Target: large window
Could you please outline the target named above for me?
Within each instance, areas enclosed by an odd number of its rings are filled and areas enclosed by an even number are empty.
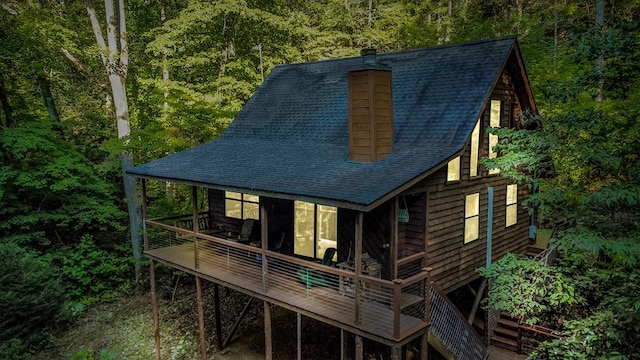
[[[465,197],[465,211],[464,234],[464,243],[468,243],[475,240],[479,239],[479,193],[473,193],[475,194],[470,194]]]
[[[470,163],[470,177],[474,177],[478,175],[478,165],[479,147],[480,143],[479,139],[480,129],[480,119],[476,124],[472,133],[471,140]]]
[[[507,185],[506,204],[506,217],[505,226],[508,227],[513,225],[517,223],[517,184]]]
[[[447,181],[455,181],[460,180],[460,156],[457,157],[448,162]]]
[[[259,220],[259,196],[227,191],[225,194],[225,216],[240,219],[254,219]]]
[[[503,103],[499,100],[491,100],[490,109],[490,127],[495,128],[500,127],[501,109],[501,104]],[[489,158],[497,158],[497,152],[492,149],[498,144],[498,136],[493,134],[489,134]],[[496,174],[500,172],[500,169],[496,168],[489,170],[489,174]]]
[[[294,205],[295,209],[294,222],[294,254],[321,259],[328,248],[337,248],[337,208],[331,206],[321,205],[300,201],[295,201]],[[337,255],[334,255],[333,261],[337,261]]]

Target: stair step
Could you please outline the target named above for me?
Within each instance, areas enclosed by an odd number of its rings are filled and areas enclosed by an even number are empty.
[[[517,322],[503,318],[499,318],[501,319],[498,319],[498,324],[501,325],[512,328],[518,328],[518,326],[519,326]]]
[[[495,332],[507,336],[511,338],[517,339],[518,337],[518,333],[517,331],[501,327],[497,327],[495,330]]]
[[[517,341],[509,339],[496,335],[494,335],[491,339],[493,345],[509,350],[516,352],[520,351],[519,350]]]

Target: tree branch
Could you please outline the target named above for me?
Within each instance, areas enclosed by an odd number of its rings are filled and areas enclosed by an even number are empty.
[[[115,17],[114,9],[113,0],[104,0],[105,8],[106,23],[107,33],[107,40],[110,60],[114,58],[112,57],[117,54],[118,50],[116,39],[116,30],[117,23]]]
[[[105,68],[107,65],[107,58],[105,54],[107,51],[107,47],[103,36],[101,30],[100,25],[97,18],[95,8],[91,0],[85,0],[86,5],[89,16],[91,23],[92,29],[97,43],[100,47],[102,51],[101,57]]]
[[[76,68],[82,72],[86,72],[86,70],[81,62],[67,50],[64,48],[60,48],[60,50],[64,56],[76,66]]]
[[[128,71],[128,55],[127,34],[125,18],[125,11],[124,0],[119,0],[118,5],[118,16],[120,36],[120,60],[123,80],[126,79],[126,75]]]
[[[0,6],[1,7],[6,11],[10,13],[12,15],[18,15],[19,13],[18,11],[12,8],[8,5],[4,3],[3,2]]]

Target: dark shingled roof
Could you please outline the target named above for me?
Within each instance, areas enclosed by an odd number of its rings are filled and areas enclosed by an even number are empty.
[[[516,42],[514,36],[471,43],[376,55],[379,62],[392,68],[394,131],[393,153],[378,162],[359,163],[348,160],[347,73],[362,66],[362,57],[277,66],[239,113],[228,128],[218,139],[127,170],[136,176],[286,198],[295,198],[363,210],[370,209],[372,204],[414,180],[418,179],[457,154],[466,144],[481,111]]]

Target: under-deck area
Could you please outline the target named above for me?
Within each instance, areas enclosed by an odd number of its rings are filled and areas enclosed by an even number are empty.
[[[356,277],[356,273],[248,245],[147,220],[150,246],[146,253],[148,257],[216,283],[220,284],[356,334],[384,343],[401,344],[417,336],[429,325],[425,311],[429,308],[424,295],[428,285],[428,272],[422,271],[409,278],[390,281],[364,275]]]

